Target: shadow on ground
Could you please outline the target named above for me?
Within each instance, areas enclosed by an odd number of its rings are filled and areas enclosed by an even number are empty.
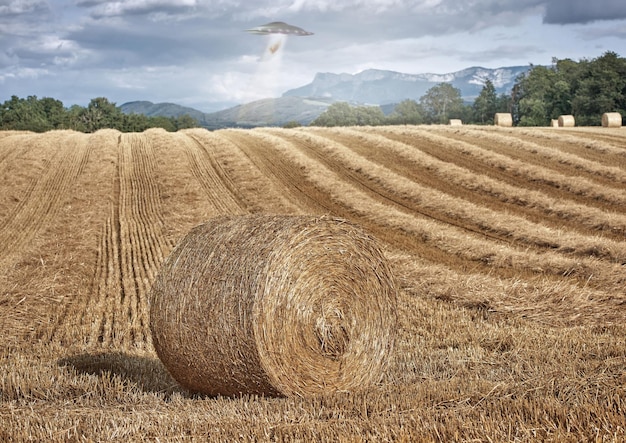
[[[102,352],[100,353],[87,353],[66,357],[58,360],[58,366],[73,368],[79,373],[95,375],[108,375],[112,378],[117,376],[130,383],[134,384],[144,392],[165,394],[168,398],[174,393],[179,393],[183,395],[189,395],[187,391],[180,387],[167,371],[159,359],[155,357],[139,356],[122,352]]]

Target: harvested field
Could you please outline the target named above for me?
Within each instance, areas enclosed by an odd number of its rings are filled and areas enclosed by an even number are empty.
[[[312,128],[166,132],[158,129],[129,135],[106,129],[91,135],[62,130],[42,134],[0,132],[0,372],[0,441],[345,441],[626,441],[626,130],[619,128],[518,128],[445,125],[347,128]],[[383,381],[372,388],[310,398],[241,396],[233,398],[192,395],[175,383],[156,356],[149,329],[148,293],[165,258],[188,231],[212,216],[242,214],[330,215],[355,222],[381,242],[399,287],[397,341]]]

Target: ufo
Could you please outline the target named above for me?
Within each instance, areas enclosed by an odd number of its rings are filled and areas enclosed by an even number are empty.
[[[245,31],[254,34],[260,35],[281,34],[290,35],[305,36],[312,35],[314,34],[296,26],[290,25],[286,23],[282,22],[273,22],[253,28],[249,29]]]

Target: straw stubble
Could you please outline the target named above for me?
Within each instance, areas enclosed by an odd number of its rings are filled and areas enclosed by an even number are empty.
[[[155,348],[166,368],[182,386],[192,391],[212,395],[237,395],[242,393],[268,395],[309,395],[364,388],[380,380],[393,346],[396,320],[396,289],[388,263],[376,241],[359,228],[345,220],[327,217],[250,215],[220,217],[194,228],[179,244],[166,261],[153,286],[151,295],[150,324]]]

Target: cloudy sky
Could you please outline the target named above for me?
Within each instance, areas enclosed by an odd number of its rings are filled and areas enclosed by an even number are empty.
[[[123,0],[0,0],[0,102],[14,96],[56,97],[66,105],[87,105],[92,98],[103,96],[120,105],[128,101],[172,102],[206,111],[211,111],[270,95],[279,95],[286,90],[309,83],[317,72],[356,73],[371,67],[410,73],[448,73],[472,66],[495,67],[550,63],[553,57],[578,60],[595,58],[610,50],[626,57],[626,0]],[[270,37],[250,34],[243,30],[272,21],[284,21],[316,34],[304,37],[290,36],[270,58],[263,55]]]

